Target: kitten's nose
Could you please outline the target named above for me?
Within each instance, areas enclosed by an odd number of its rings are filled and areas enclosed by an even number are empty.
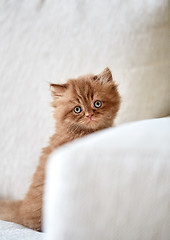
[[[91,113],[86,113],[86,117],[89,117],[91,121],[93,115],[95,114]]]

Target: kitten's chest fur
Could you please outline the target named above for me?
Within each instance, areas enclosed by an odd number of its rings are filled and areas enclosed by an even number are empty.
[[[86,135],[87,133],[83,132],[77,133],[76,134],[70,131],[64,130],[63,128],[59,128],[57,132],[50,138],[49,145],[42,150],[42,154],[40,158],[39,164],[35,173],[34,174],[33,178],[32,183],[21,205],[20,210],[20,215],[23,218],[18,221],[21,221],[23,225],[33,228],[32,224],[33,226],[34,224],[34,229],[39,230],[40,230],[41,222],[42,203],[43,197],[44,187],[45,175],[45,171],[47,160],[48,160],[51,153],[56,149],[62,145],[81,137]],[[34,216],[33,218],[31,213],[34,212]]]
[[[82,131],[76,131],[73,129],[67,129],[59,128],[59,130],[50,138],[49,145],[47,148],[49,148],[49,153],[53,152],[56,149],[64,144],[68,143],[74,140],[82,137],[88,134],[94,132],[92,131],[86,131],[80,130]]]

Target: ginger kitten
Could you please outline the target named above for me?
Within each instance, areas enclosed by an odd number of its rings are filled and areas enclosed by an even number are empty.
[[[25,197],[22,201],[0,201],[0,218],[7,221],[12,221],[33,229],[40,231],[41,229],[42,213],[42,205],[44,185],[46,163],[50,154],[58,147],[73,140],[94,132],[112,126],[120,105],[120,96],[117,89],[117,86],[113,80],[111,72],[107,67],[100,75],[90,75],[82,76],[76,79],[70,79],[64,84],[50,84],[53,98],[54,115],[56,122],[56,127],[54,135],[49,139],[49,145],[42,150],[42,154],[40,158],[39,164],[34,174],[32,183]]]

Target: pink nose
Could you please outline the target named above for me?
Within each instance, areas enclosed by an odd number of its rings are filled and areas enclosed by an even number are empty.
[[[86,116],[87,118],[88,116],[91,121],[93,115],[95,114],[92,113],[87,113]]]

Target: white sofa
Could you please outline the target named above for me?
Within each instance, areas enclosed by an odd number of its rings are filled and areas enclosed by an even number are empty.
[[[111,138],[120,131],[138,125],[142,132],[144,122],[134,123],[127,125],[120,124],[148,119],[152,122],[154,118],[160,118],[170,115],[170,61],[169,56],[170,48],[169,41],[170,11],[169,0],[148,0],[144,1],[126,0],[112,0],[108,1],[98,0],[88,0],[81,2],[77,0],[51,0],[9,1],[3,0],[0,5],[0,55],[1,59],[0,72],[0,175],[0,199],[22,199],[27,191],[33,174],[36,168],[42,147],[47,145],[48,139],[54,130],[53,126],[52,115],[49,110],[50,95],[48,81],[62,83],[65,79],[88,73],[100,73],[107,65],[112,70],[113,76],[119,85],[119,90],[122,97],[121,108],[116,120],[117,128],[108,130]],[[44,234],[37,233],[15,224],[0,221],[0,239],[42,239]],[[52,239],[58,232],[54,233],[45,220],[44,227]],[[45,211],[45,217],[51,221],[52,216]],[[52,195],[47,188],[47,199]],[[89,141],[93,143],[93,136],[89,136]],[[162,153],[163,145],[160,145],[160,156]],[[157,127],[155,127],[155,134],[159,134]],[[101,132],[101,137],[105,136],[106,132]],[[148,135],[148,148],[151,143]],[[59,225],[56,231],[62,230]],[[137,146],[132,144],[129,149]],[[75,146],[81,141],[73,146],[73,155]],[[100,135],[94,135],[94,142],[96,137]],[[160,122],[159,128],[163,128]],[[66,223],[65,228],[69,231]],[[165,122],[164,118],[159,120]],[[98,234],[96,230],[94,237]],[[47,204],[46,209],[50,209]],[[62,217],[67,218],[67,214]],[[89,225],[85,223],[84,227]]]

